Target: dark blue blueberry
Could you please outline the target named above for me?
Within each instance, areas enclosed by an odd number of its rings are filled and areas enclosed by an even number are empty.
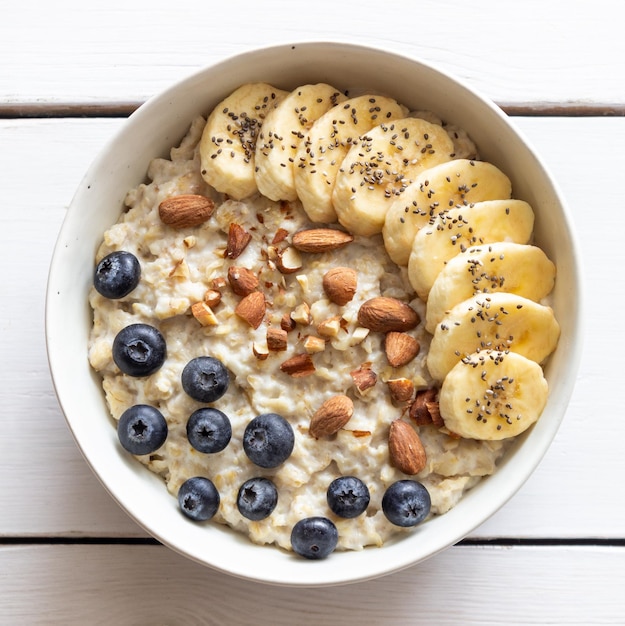
[[[96,290],[102,295],[107,298],[116,299],[122,298],[135,289],[139,282],[141,273],[141,268],[138,260],[132,253],[124,251],[115,251],[104,257],[97,265],[95,270],[93,283]]]
[[[407,479],[397,481],[388,487],[382,499],[382,508],[385,515],[390,522],[400,527],[410,527],[419,524],[428,516],[431,506],[431,499],[426,487],[417,481]]]
[[[121,330],[114,339],[112,351],[114,361],[121,371],[133,377],[141,377],[150,375],[159,369],[165,361],[166,355],[166,345],[164,337],[155,327],[146,324],[139,323],[129,325]]]
[[[124,412],[118,422],[117,432],[120,443],[128,452],[137,455],[151,454],[161,447],[167,438],[168,430],[167,422],[159,410],[149,405],[140,404],[131,407]]]
[[[355,518],[364,512],[368,506],[370,501],[370,494],[366,485],[358,478],[351,476],[343,476],[335,479],[329,486],[327,492],[327,501],[330,509],[338,516],[344,518]]]
[[[298,521],[293,528],[291,534],[291,542],[294,552],[301,556],[310,559],[323,559],[333,552],[336,547],[338,540],[338,530],[332,521],[324,517],[310,517]]]
[[[188,439],[191,445],[197,450],[204,453],[215,453],[223,450],[228,444],[232,435],[232,430],[230,421],[226,414],[217,409],[206,407],[199,409],[192,413],[187,423],[186,431]]]
[[[205,477],[197,476],[187,479],[181,486],[178,493],[178,500],[181,511],[189,518],[195,521],[205,521],[212,518],[216,513],[220,504],[220,496],[218,491],[212,481]]]
[[[248,423],[243,436],[243,448],[249,459],[258,466],[265,468],[275,468],[285,461],[290,455],[294,446],[294,434],[291,425],[280,415],[272,413],[258,415]]]
[[[184,368],[181,376],[181,380],[184,391],[191,397],[196,400],[202,402],[214,402],[223,396],[227,389],[229,384],[229,375],[227,369],[218,359],[208,356],[194,357]]]
[[[270,515],[276,507],[278,499],[278,492],[274,483],[269,479],[262,477],[257,477],[247,480],[239,489],[237,500],[237,506],[240,513],[246,518],[254,521],[258,521],[264,519]]]

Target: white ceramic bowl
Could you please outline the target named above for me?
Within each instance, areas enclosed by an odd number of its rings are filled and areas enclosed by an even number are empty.
[[[580,351],[580,299],[578,259],[565,204],[547,169],[508,118],[495,105],[451,77],[421,61],[379,50],[349,44],[316,42],[270,47],[239,55],[202,70],[148,101],[130,117],[89,168],[70,206],[56,245],[49,277],[46,324],[49,361],[57,394],[71,431],[91,468],[124,510],[156,539],[190,558],[227,573],[248,579],[283,585],[320,586],[367,580],[414,565],[459,541],[498,510],[515,493],[536,468],[553,439],[563,417],[575,381]],[[242,536],[216,524],[210,527],[190,524],[179,513],[176,499],[168,494],[162,481],[121,450],[106,407],[98,377],[87,361],[88,336],[92,320],[88,300],[96,251],[104,231],[118,219],[126,191],[144,180],[149,161],[156,156],[167,156],[169,148],[181,139],[195,115],[204,114],[240,84],[261,79],[284,89],[322,80],[342,89],[368,89],[390,95],[411,108],[434,110],[442,119],[466,129],[478,146],[482,159],[491,161],[511,177],[515,197],[529,201],[536,213],[535,239],[556,264],[559,272],[552,302],[562,330],[560,343],[545,369],[551,390],[548,404],[539,422],[517,441],[495,474],[470,491],[455,508],[381,548],[369,548],[359,552],[336,552],[324,561],[309,561],[270,547],[255,546]]]

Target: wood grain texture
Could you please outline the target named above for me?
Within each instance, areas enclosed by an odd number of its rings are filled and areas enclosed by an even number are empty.
[[[412,568],[380,579],[336,588],[298,589],[272,587],[235,579],[195,564],[163,547],[127,546],[21,546],[0,548],[0,582],[2,593],[0,624],[33,626],[55,624],[73,625],[246,626],[315,626],[329,624],[352,626],[485,625],[567,625],[622,624],[623,612],[622,594],[615,582],[625,577],[625,549],[585,548],[523,548],[457,547]]]
[[[0,341],[5,357],[0,360],[0,398],[3,410],[0,444],[0,489],[3,494],[0,536],[118,536],[141,537],[146,536],[116,505],[92,475],[72,439],[56,402],[47,366],[43,327],[46,278],[55,238],[75,188],[98,149],[125,123],[116,119],[57,119],[53,120],[0,120],[0,168],[5,184],[3,208],[0,212],[0,263],[5,269],[0,278],[3,305],[0,311]],[[625,300],[625,283],[614,278],[624,261],[620,230],[608,221],[621,204],[620,187],[613,183],[625,168],[625,153],[611,149],[625,142],[625,118],[519,118],[516,122],[548,164],[569,202],[582,249],[587,308],[586,341],[577,387],[563,425],[542,464],[514,499],[474,533],[472,537],[625,538],[625,501],[613,494],[620,493],[619,477],[625,473],[625,461],[620,449],[625,429],[615,393],[621,383],[621,356],[625,350],[625,331],[615,312]]]
[[[230,4],[190,0],[180,10],[165,0],[115,0],[87,5],[77,0],[58,0],[53,3],[0,0],[0,100],[3,104],[52,102],[93,104],[141,101],[179,79],[222,58],[260,46],[303,41],[334,40],[369,44],[415,55],[455,75],[501,104],[624,104],[625,84],[621,79],[625,65],[625,42],[621,35],[618,3],[613,0],[568,3],[526,0],[511,7],[504,3],[482,0],[467,3],[462,0],[396,0],[391,11],[374,0],[316,0],[314,10],[304,10],[296,2],[239,0],[235,11]]]

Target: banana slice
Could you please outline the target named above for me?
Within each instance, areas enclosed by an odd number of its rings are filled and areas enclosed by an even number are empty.
[[[470,355],[451,370],[443,382],[439,395],[439,410],[447,428],[462,437],[481,440],[500,440],[520,434],[537,421],[544,410],[548,395],[548,385],[540,365],[519,354],[494,351],[485,351]]]
[[[378,125],[360,137],[359,143],[350,148],[337,174],[332,196],[332,200],[339,222],[355,235],[371,236],[382,231],[386,214],[393,201],[400,197],[419,172],[440,163],[449,161],[454,150],[454,144],[446,131],[440,126],[416,117],[410,117]]]
[[[295,158],[294,178],[297,194],[307,214],[313,222],[329,223],[337,221],[337,217],[332,201],[332,193],[337,173],[342,162],[351,146],[359,142],[359,137],[381,123],[401,118],[407,114],[407,110],[393,99],[381,96],[365,95],[349,99],[331,109],[315,121],[305,139],[300,145]]]
[[[434,380],[442,381],[455,364],[475,352],[488,350],[511,351],[518,353],[535,362],[542,363],[556,347],[560,333],[560,328],[552,309],[521,296],[504,292],[489,293],[467,299],[451,309],[436,327],[427,358],[427,367]]]
[[[402,195],[395,199],[387,211],[383,231],[384,244],[391,259],[398,265],[407,265],[413,241],[416,233],[438,215],[456,206],[488,200],[507,199],[511,197],[511,183],[508,177],[496,167],[488,162],[465,159],[458,159],[432,167],[421,173],[411,185],[407,187]]]
[[[265,117],[288,93],[265,83],[250,83],[241,86],[216,106],[209,116],[199,146],[202,176],[206,182],[217,190],[239,200],[254,194],[257,190],[255,175],[255,153],[257,137]]]
[[[500,241],[510,241],[518,243],[527,243],[532,235],[534,220],[534,214],[530,205],[524,201],[512,199],[483,201],[472,205],[455,208],[437,216],[430,225],[418,231],[413,242],[408,264],[408,275],[411,284],[421,299],[427,300],[429,292],[437,277],[448,261],[471,246]]]
[[[538,302],[552,291],[555,281],[556,270],[554,264],[541,249],[535,246],[508,242],[498,242],[470,248],[449,260],[434,282],[427,299],[425,328],[432,334],[436,326],[451,308],[462,301],[480,293],[489,293],[501,291],[517,294]]]
[[[305,135],[316,120],[334,106],[347,98],[331,85],[323,83],[301,85],[287,95],[276,107],[268,112],[264,120],[256,143],[255,160],[255,176],[258,189],[265,197],[275,201],[281,200],[292,201],[298,199],[295,187],[293,168],[297,151]]]

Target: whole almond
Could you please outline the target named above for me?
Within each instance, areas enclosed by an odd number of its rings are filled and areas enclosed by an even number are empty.
[[[344,427],[352,416],[354,408],[352,400],[348,397],[344,395],[336,395],[326,400],[317,410],[311,418],[309,429],[310,434],[316,438],[328,436],[334,434]]]
[[[334,303],[343,306],[352,300],[356,292],[357,286],[357,272],[351,268],[345,267],[336,267],[329,270],[324,274],[322,282],[323,288],[329,300]]]
[[[241,296],[246,296],[256,290],[259,284],[258,276],[252,271],[244,267],[232,266],[228,269],[227,278],[234,293]]]
[[[173,196],[162,201],[159,205],[159,216],[162,222],[175,229],[191,228],[202,224],[210,218],[215,209],[215,204],[212,199],[200,195],[192,194],[182,194],[184,195]]]
[[[385,351],[389,364],[393,367],[400,367],[408,363],[417,356],[420,350],[420,344],[416,339],[407,333],[395,331],[389,331],[385,338]]]
[[[401,419],[397,419],[391,423],[388,442],[389,452],[391,464],[405,474],[412,475],[417,474],[425,468],[426,462],[426,453],[422,443],[415,429],[409,424]]]
[[[420,320],[418,313],[406,303],[395,298],[383,296],[379,296],[366,301],[361,306],[358,313],[358,320],[361,325],[374,331],[382,332],[399,331],[401,332],[413,329],[419,324]]]
[[[263,320],[266,310],[266,305],[265,298],[262,292],[256,291],[244,297],[238,304],[235,309],[235,314],[246,322],[255,329],[259,327]]]
[[[318,253],[335,250],[344,246],[353,241],[354,237],[350,234],[336,229],[326,228],[317,228],[299,231],[293,235],[292,242],[295,248],[303,252]]]

